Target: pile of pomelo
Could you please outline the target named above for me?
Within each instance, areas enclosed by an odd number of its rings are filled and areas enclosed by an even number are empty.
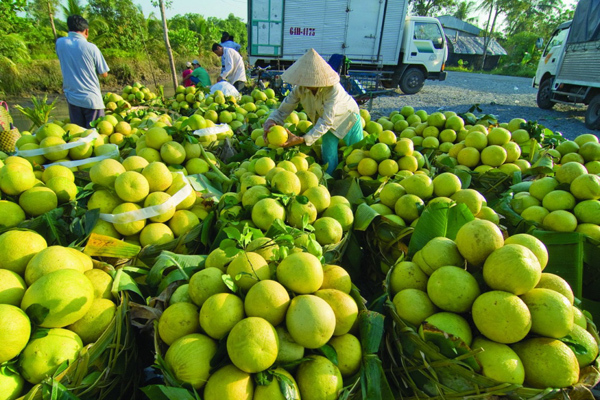
[[[99,156],[114,151],[114,146],[110,146],[109,135],[113,133],[118,122],[114,116],[106,116],[106,124],[111,125],[110,134],[100,134],[96,139],[84,139],[96,133],[92,130],[87,130],[75,124],[62,124],[58,121],[46,123],[36,130],[33,135],[22,135],[16,144],[17,154],[25,158],[35,167],[67,161],[76,161]],[[63,145],[82,142],[77,146],[65,149]],[[81,168],[89,168],[89,164]]]
[[[596,136],[589,134],[577,136],[573,141],[566,141],[560,144],[554,149],[548,150],[548,154],[556,158],[557,164],[554,168],[554,172],[531,182],[527,191],[515,193],[510,203],[513,210],[526,220],[534,223],[544,229],[561,232],[579,232],[596,240],[600,240],[600,145]]]
[[[154,101],[150,91],[139,84],[124,88],[124,96],[106,95],[107,108],[116,112],[94,122],[95,131],[63,123],[49,123],[16,142],[21,156],[0,156],[0,228],[7,229],[69,203],[101,213],[92,232],[144,246],[165,244],[190,232],[203,221],[211,221],[210,241],[223,239],[206,258],[204,266],[174,292],[156,327],[163,351],[167,384],[195,389],[204,399],[283,398],[337,398],[344,382],[356,382],[363,356],[356,321],[358,310],[350,276],[341,265],[325,265],[327,246],[342,246],[359,220],[347,195],[340,196],[309,148],[282,149],[290,131],[302,135],[313,127],[303,110],[293,111],[281,126],[264,133],[262,125],[279,102],[271,88],[237,98],[190,88],[179,88],[167,105],[185,116],[142,108],[129,112],[130,105]],[[493,209],[495,198],[482,196],[475,176],[523,174],[527,190],[512,197],[511,207],[524,218],[550,230],[580,232],[600,240],[600,146],[596,137],[588,134],[546,149],[531,139],[523,118],[500,123],[475,118],[450,112],[429,114],[406,107],[374,121],[366,110],[360,110],[366,140],[342,151],[341,176],[377,189],[363,200],[378,214],[410,234],[427,206],[463,204],[476,218],[460,228],[454,240],[434,237],[408,261],[397,262],[390,273],[390,292],[397,315],[421,335],[424,343],[439,343],[440,336],[449,335],[459,349],[477,353],[463,361],[475,371],[498,382],[537,388],[571,386],[579,381],[581,369],[595,362],[598,352],[596,332],[577,306],[567,281],[543,271],[549,256],[541,241],[525,234],[504,238],[500,230],[503,220]],[[18,359],[11,383],[0,383],[21,390],[23,378],[34,385],[65,360],[73,360],[81,349],[105,330],[116,308],[110,293],[111,276],[92,267],[91,259],[76,250],[48,245],[42,236],[29,231],[10,230],[0,235],[0,304],[12,326],[0,329],[9,352],[1,362]],[[191,187],[187,176],[200,174],[223,181],[209,201]],[[242,154],[227,165],[213,151],[226,141]],[[532,166],[540,157],[553,158],[554,172],[542,178]],[[84,140],[90,135],[99,136],[83,146],[53,151],[53,147]],[[39,361],[36,346],[70,352],[49,354],[50,360]],[[40,331],[50,329],[45,337],[26,330],[30,323]],[[41,149],[43,154],[33,156],[22,152]],[[82,161],[78,166],[48,163]],[[206,216],[215,210],[216,222]],[[221,198],[215,208],[212,198]]]
[[[318,243],[323,246],[338,244],[346,232],[351,230],[354,219],[352,206],[344,196],[332,196],[323,182],[323,171],[317,163],[309,163],[309,159],[304,153],[299,153],[289,159],[276,162],[270,157],[258,154],[250,160],[242,162],[233,173],[239,180],[236,192],[225,193],[222,201],[228,205],[220,211],[222,216],[231,221],[244,221],[266,233],[275,220],[279,220],[294,228],[313,232]]]
[[[0,364],[7,366],[0,375],[0,394],[3,399],[15,399],[26,393],[30,387],[52,377],[61,364],[74,361],[84,347],[94,343],[113,323],[117,306],[111,291],[113,280],[110,274],[93,267],[92,259],[77,249],[58,246],[47,246],[46,239],[32,231],[11,230],[0,235],[0,338],[2,345],[0,352]]]
[[[3,161],[4,165],[0,169],[0,190],[4,199],[0,201],[0,226],[7,228],[15,227],[28,218],[36,217],[53,210],[60,205],[75,200],[78,192],[73,172],[67,168],[57,165],[49,167],[43,171],[35,171],[29,161],[21,157],[11,156]]]
[[[125,86],[122,91],[122,96],[111,92],[106,93],[103,98],[106,108],[107,109],[112,111],[118,108],[125,109],[131,108],[131,105],[142,105],[151,104],[159,101],[157,94],[151,91],[150,89],[138,82],[133,83],[135,84]]]
[[[502,172],[509,175],[516,171],[523,171],[530,167],[529,161],[520,158],[522,152],[520,145],[529,143],[529,133],[520,127],[525,120],[517,118],[497,126],[481,123],[466,125],[462,117],[451,111],[428,114],[423,110],[415,111],[411,106],[405,106],[399,111],[394,111],[387,117],[382,117],[374,121],[366,110],[361,110],[361,114],[365,136],[374,135],[377,141],[369,147],[356,148],[346,157],[344,171],[350,176],[364,179],[393,176],[400,171],[416,172],[423,169],[425,162],[422,153],[435,151],[440,153],[437,157],[439,162],[445,159],[444,165],[478,173],[493,172]]]
[[[200,196],[190,186],[183,174],[170,171],[164,163],[157,161],[149,163],[139,155],[125,158],[122,163],[113,159],[102,160],[94,165],[89,171],[90,178],[95,188],[94,192],[88,200],[87,209],[100,209],[101,215],[92,232],[138,244],[142,246],[165,244],[187,233],[203,220],[208,213]],[[104,219],[103,214],[110,214],[113,218],[128,212],[133,216],[126,221]],[[181,198],[179,203],[169,200],[178,193]],[[158,211],[148,214],[146,213],[152,208],[161,207]]]
[[[461,226],[454,240],[442,237],[434,238],[413,255],[412,261],[403,261],[394,266],[390,274],[390,292],[395,310],[400,318],[418,331],[423,340],[435,342],[443,331],[459,343],[451,350],[440,346],[442,355],[451,358],[481,348],[467,364],[477,372],[500,383],[523,385],[533,388],[565,388],[576,384],[580,377],[580,370],[594,362],[598,355],[597,337],[580,309],[574,305],[574,296],[569,284],[559,276],[542,272],[548,261],[547,249],[541,241],[529,234],[518,234],[504,239],[501,230],[492,222],[476,219]]]
[[[157,332],[162,342],[168,346],[164,358],[167,367],[178,381],[190,385],[207,400],[236,399],[284,399],[282,392],[289,395],[284,398],[304,399],[336,398],[343,386],[344,379],[355,377],[361,366],[362,352],[357,330],[358,305],[350,294],[352,286],[351,278],[342,267],[334,265],[323,265],[319,258],[294,246],[283,252],[275,240],[263,237],[251,241],[245,249],[236,249],[234,244],[225,245],[209,254],[204,268],[192,275],[188,282],[175,291],[159,320]],[[337,364],[323,355],[323,346],[334,349],[337,356]],[[221,346],[226,353],[218,353]]]
[[[477,218],[488,220],[498,224],[499,217],[493,209],[487,206],[487,202],[484,196],[475,189],[465,188],[458,176],[450,172],[444,172],[432,178],[426,173],[409,174],[403,175],[399,174],[391,181],[382,184],[381,189],[375,197],[375,202],[369,205],[381,215],[402,226],[415,225],[426,205],[438,203],[457,204],[466,204],[473,215]]]

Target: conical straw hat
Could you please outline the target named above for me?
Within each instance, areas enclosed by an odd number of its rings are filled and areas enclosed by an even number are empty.
[[[281,77],[285,81],[293,85],[297,85],[307,87],[326,87],[335,85],[340,81],[340,77],[331,67],[314,49],[310,49],[284,72]]]

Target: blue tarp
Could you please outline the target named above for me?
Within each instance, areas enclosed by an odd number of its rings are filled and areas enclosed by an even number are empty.
[[[580,0],[575,11],[570,33],[567,39],[567,44],[576,43],[582,43],[600,40],[600,0]]]

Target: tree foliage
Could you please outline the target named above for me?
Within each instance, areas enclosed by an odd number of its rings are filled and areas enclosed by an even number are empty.
[[[410,0],[410,10],[413,15],[422,16],[436,16],[441,14],[446,13],[457,5],[457,0]]]
[[[109,29],[98,32],[105,36],[113,48],[129,51],[134,51],[140,49],[142,45],[143,33],[141,29],[143,18],[142,12],[133,4],[131,0],[89,0],[89,11],[90,18],[100,17],[105,21],[110,21]]]
[[[473,16],[476,12],[475,7],[476,9],[476,2],[469,0],[464,0],[459,2],[452,8],[451,7],[452,12],[452,16],[460,20],[470,23],[474,23],[477,18]]]

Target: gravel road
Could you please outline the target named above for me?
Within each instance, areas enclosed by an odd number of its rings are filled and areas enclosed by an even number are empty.
[[[524,78],[449,71],[446,81],[426,81],[425,85],[421,92],[414,95],[405,95],[399,91],[391,91],[374,99],[371,112],[377,116],[388,115],[391,111],[398,110],[406,105],[425,110],[429,113],[440,110],[444,111],[467,112],[472,105],[479,104],[483,114],[492,114],[497,116],[500,122],[507,122],[511,119],[517,117],[535,121],[549,129],[560,132],[570,140],[580,134],[592,132],[584,126],[584,114],[587,106],[574,106],[558,104],[551,110],[543,110],[537,107],[536,100],[537,89],[532,88],[530,78]],[[599,131],[594,131],[595,135],[599,135]]]

